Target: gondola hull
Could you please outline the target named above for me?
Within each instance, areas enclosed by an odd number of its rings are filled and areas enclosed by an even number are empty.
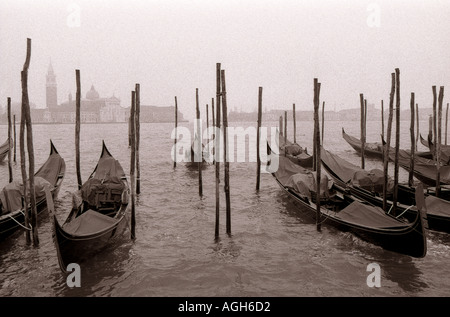
[[[424,257],[427,251],[426,235],[424,225],[426,218],[423,212],[416,212],[416,219],[411,223],[399,226],[399,228],[386,228],[386,229],[370,227],[366,227],[349,223],[339,218],[335,213],[321,207],[322,218],[325,219],[324,224],[330,225],[344,232],[351,232],[362,239],[379,246],[387,250],[419,258]],[[312,215],[317,216],[317,206],[313,203],[307,203],[293,192],[281,184],[275,177],[276,180],[281,189],[296,203]],[[349,195],[349,199],[353,199]]]
[[[121,165],[109,152],[103,142],[102,153],[95,169],[79,191],[75,192],[72,199],[73,203],[72,209],[64,223],[60,225],[55,214],[50,215],[52,222],[52,236],[56,249],[60,268],[63,273],[67,273],[67,266],[71,263],[79,264],[91,258],[95,254],[109,246],[113,245],[115,241],[123,237],[123,234],[128,227],[131,208],[130,198],[130,191],[125,173]]]
[[[52,142],[50,142],[51,148],[49,157],[47,160],[35,174],[35,177],[42,177],[50,183],[51,187],[50,191],[53,199],[57,199],[65,174],[65,161],[58,153]],[[7,213],[0,216],[0,239],[4,239],[19,230],[24,230],[25,224],[25,214],[23,208],[22,209]],[[39,221],[42,214],[44,214],[47,210],[47,203],[44,195],[36,198],[36,209]],[[31,208],[29,205],[28,209],[28,213],[31,213]]]
[[[56,242],[58,246],[57,249],[58,260],[61,270],[64,271],[70,263],[81,264],[95,254],[107,247],[112,245],[123,237],[128,225],[129,218],[127,214],[128,210],[125,211],[125,216],[120,219],[117,224],[94,234],[83,236],[72,235],[65,231],[59,224],[55,215],[52,215],[53,227],[54,227],[53,238]]]

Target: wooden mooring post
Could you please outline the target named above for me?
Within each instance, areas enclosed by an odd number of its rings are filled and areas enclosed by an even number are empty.
[[[14,113],[13,118],[13,127],[14,143],[14,152],[13,161],[16,162],[16,117]]]
[[[438,136],[437,137],[437,141],[435,145],[436,149],[436,164],[437,168],[436,185],[436,197],[440,197],[440,188],[441,190],[440,182],[441,154],[441,149],[442,137],[441,133],[442,127],[442,110],[443,102],[444,88],[445,87],[441,86],[439,92],[438,102],[437,131]]]
[[[228,142],[227,135],[228,123],[227,110],[226,89],[225,74],[225,70],[221,70],[221,79],[222,87],[221,85],[222,107],[223,107],[222,112],[223,128],[224,150],[224,187],[226,202],[226,233],[231,236],[231,207],[230,194],[229,171],[229,162],[230,162],[228,150]]]
[[[295,114],[296,110],[295,103],[293,103],[293,141],[295,145],[296,141],[296,112]]]
[[[135,234],[135,223],[136,225],[135,216],[135,178],[136,156],[136,149],[135,144],[136,140],[135,135],[135,122],[136,96],[136,92],[132,90],[131,95],[130,123],[131,131],[130,129],[131,139],[131,144],[130,167],[130,172],[131,194],[131,235],[131,239],[135,239],[136,235]]]
[[[392,133],[393,109],[395,89],[395,73],[391,73],[391,87],[389,107],[389,112],[387,125],[386,138],[386,143],[384,147],[383,166],[383,210],[387,213],[387,203],[388,171],[388,166],[390,154],[391,134]]]
[[[321,176],[321,160],[320,156],[321,148],[320,142],[319,111],[320,103],[319,99],[320,89],[320,84],[316,78],[314,78],[314,131],[315,133],[314,138],[314,142],[316,151],[316,227],[317,231],[321,231],[321,209],[320,198]]]
[[[397,215],[396,208],[397,210],[398,196],[399,170],[399,159],[400,137],[400,72],[399,68],[395,68],[396,80],[396,137],[395,148],[394,171],[394,188],[392,206],[392,215],[395,216]]]
[[[82,186],[81,170],[80,165],[80,135],[81,113],[81,93],[80,74],[80,70],[77,69],[76,72],[76,110],[75,133],[76,160],[76,169],[78,188],[80,190]]]
[[[416,145],[415,144],[414,126],[415,120],[415,111],[414,107],[415,101],[415,96],[414,92],[411,93],[410,106],[410,112],[411,116],[410,127],[410,139],[411,143],[410,147],[411,151],[410,162],[410,170],[409,172],[408,183],[411,188],[414,184],[414,158]]]
[[[448,120],[449,104],[450,103],[447,103],[446,112],[445,128],[445,145],[447,145],[447,132]]]
[[[360,108],[361,106],[360,113],[360,128],[361,152],[361,168],[364,169],[365,167],[365,145],[364,126],[365,110],[364,97],[362,93],[360,95]]]
[[[262,122],[262,97],[263,87],[259,87],[258,94],[258,106],[257,127],[257,137],[256,144],[257,164],[257,175],[256,186],[256,190],[260,190],[260,171],[261,167],[260,148],[260,141],[261,143],[260,137],[261,139],[260,133]]]
[[[140,144],[140,84],[136,82],[135,87],[136,100],[135,111],[135,151],[136,173],[136,193],[138,196],[141,192],[140,179],[140,156],[139,152]]]
[[[198,162],[198,166],[199,188],[199,196],[203,196],[202,170],[203,158],[203,148],[202,143],[201,126],[201,122],[199,104],[198,88],[196,88],[196,118],[197,122],[196,127],[197,129],[195,133],[197,142],[197,147],[195,151],[198,155],[194,156]]]
[[[11,99],[9,96],[7,99],[7,108],[8,128],[8,149],[9,147],[8,154],[8,164],[9,178],[9,182],[10,184],[13,180],[12,166],[11,157],[12,144],[11,131],[12,127],[11,126]]]
[[[215,140],[215,145],[214,149],[215,153],[215,164],[216,194],[216,200],[215,235],[216,241],[219,237],[220,213],[220,193],[219,189],[220,179],[220,121],[221,87],[221,64],[216,62],[216,114],[215,121],[216,125]]]
[[[30,61],[31,49],[31,39],[27,38],[27,49],[26,60],[21,74],[22,84],[22,120],[26,126],[27,136],[27,145],[29,165],[29,188],[30,198],[31,220],[31,226],[33,243],[34,247],[39,245],[39,241],[37,225],[37,215],[35,189],[34,176],[35,167],[34,154],[33,137],[28,92],[28,70]],[[23,179],[24,191],[26,194],[26,174],[23,173]],[[28,205],[25,201],[25,210],[27,209]],[[24,148],[20,151],[24,153]],[[24,146],[24,142],[20,145]]]
[[[175,95],[175,131],[174,146],[174,150],[173,161],[174,159],[173,167],[176,168],[177,156],[177,147],[176,149],[177,141],[177,135],[178,117],[178,111],[177,102],[177,98]]]
[[[416,152],[418,151],[419,133],[419,113],[418,104],[416,103],[415,107],[416,125],[416,133],[415,144],[415,148]]]

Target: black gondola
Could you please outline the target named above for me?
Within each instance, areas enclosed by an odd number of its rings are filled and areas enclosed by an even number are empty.
[[[132,205],[128,203],[130,194],[128,183],[125,173],[120,164],[110,153],[103,142],[102,152],[96,167],[81,189],[74,193],[72,209],[64,223],[60,225],[55,215],[51,215],[53,226],[52,234],[57,253],[59,264],[62,271],[66,273],[67,265],[71,263],[82,263],[100,249],[111,243],[113,239],[120,237],[127,227],[128,215]]]
[[[407,222],[403,219],[394,217],[385,213],[382,209],[357,198],[335,183],[321,190],[321,196],[320,208],[325,224],[330,224],[344,231],[349,231],[366,240],[389,250],[419,258],[425,256],[427,251],[427,244],[425,226],[425,211],[413,207],[416,216],[413,221]],[[314,173],[294,163],[287,158],[273,153],[268,145],[269,160],[268,169],[283,191],[304,209],[311,213],[316,214],[316,208],[314,186],[308,186],[308,182],[314,181]],[[277,160],[277,165],[273,160]]]
[[[36,200],[36,207],[38,215],[47,210],[47,206],[45,192],[45,188],[50,189],[53,199],[57,198],[65,173],[65,162],[50,139],[50,154],[46,161],[34,175]],[[0,193],[0,238],[4,238],[19,229],[24,228],[25,218],[23,203],[23,185],[21,181],[14,181],[4,187]],[[30,212],[32,206],[28,206],[28,212]],[[31,201],[28,198],[28,203]]]

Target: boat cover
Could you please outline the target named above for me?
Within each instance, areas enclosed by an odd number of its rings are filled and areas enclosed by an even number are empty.
[[[444,200],[431,195],[430,195],[425,198],[425,203],[427,211],[427,214],[435,215],[439,216],[448,217],[450,216],[450,201]]]
[[[68,233],[74,235],[80,236],[93,234],[107,229],[117,224],[120,221],[92,210],[87,210],[86,212],[75,218],[71,221],[63,225],[63,229]]]
[[[432,160],[423,158],[421,157],[415,156],[414,161],[414,172],[423,176],[431,180],[435,180],[437,175],[436,162]],[[399,160],[399,164],[405,169],[409,170],[410,164],[410,155],[404,150],[399,150],[399,154],[398,158]],[[445,165],[440,167],[440,182],[446,184],[450,184],[450,165]],[[395,154],[390,152],[390,160],[394,161],[395,157]]]
[[[383,189],[384,178],[383,173],[380,169],[376,169],[366,170],[361,168],[322,148],[321,157],[322,162],[341,180],[346,183],[363,188],[367,190],[381,193]],[[392,192],[393,188],[393,180],[388,176],[388,192]]]
[[[15,180],[4,187],[0,193],[0,200],[2,205],[1,207],[0,214],[4,214],[22,209],[22,199],[24,191],[24,187],[22,181]],[[41,177],[35,176],[34,180],[35,184],[35,191],[36,201],[45,196],[45,189],[53,190],[53,186],[45,179]],[[30,203],[29,188],[29,182],[27,182],[27,202]]]
[[[288,187],[294,190],[302,196],[311,199],[311,192],[316,192],[316,173],[302,167],[294,163],[290,160],[284,156],[280,156],[278,169],[275,175],[280,182],[283,186]],[[330,195],[329,189],[331,188],[332,184],[326,175],[322,174],[321,177],[321,197],[329,197]]]
[[[345,208],[337,213],[336,212],[336,217],[350,224],[360,226],[373,228],[388,229],[395,229],[405,227],[409,224],[403,224],[396,219],[385,214],[385,212],[379,207],[367,205],[357,201],[355,201]]]

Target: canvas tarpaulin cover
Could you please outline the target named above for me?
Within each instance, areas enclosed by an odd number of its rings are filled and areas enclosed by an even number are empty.
[[[448,217],[450,213],[450,201],[444,200],[431,195],[430,195],[425,198],[425,203],[427,211],[427,214]]]
[[[279,164],[277,172],[275,172],[275,175],[282,185],[293,189],[304,197],[311,198],[311,191],[316,193],[316,173],[306,169],[294,163],[290,160],[283,156],[279,156]],[[325,175],[321,175],[321,196],[329,197],[329,189],[331,185],[327,176]]]
[[[322,148],[321,155],[322,162],[341,180],[346,183],[360,187],[370,191],[381,192],[383,191],[384,176],[382,171],[378,169],[366,170],[361,168]],[[393,184],[392,179],[388,176],[388,192],[393,191]]]
[[[22,199],[24,191],[24,187],[22,182],[17,180],[7,184],[0,193],[0,199],[2,206],[1,214],[5,214],[9,212],[13,212],[22,209]],[[41,177],[34,177],[36,201],[45,196],[45,189],[47,188],[52,191],[53,187],[48,181]],[[27,182],[27,202],[30,203],[29,190],[29,182]]]
[[[107,229],[115,225],[120,220],[109,217],[93,210],[89,210],[74,219],[70,222],[65,224],[63,227],[66,232],[75,235],[88,235],[96,233]]]
[[[364,227],[391,229],[397,229],[408,226],[405,222],[404,226],[400,221],[385,214],[385,213],[381,208],[364,204],[360,202],[356,201],[347,207],[336,214],[336,217],[348,223]]]

